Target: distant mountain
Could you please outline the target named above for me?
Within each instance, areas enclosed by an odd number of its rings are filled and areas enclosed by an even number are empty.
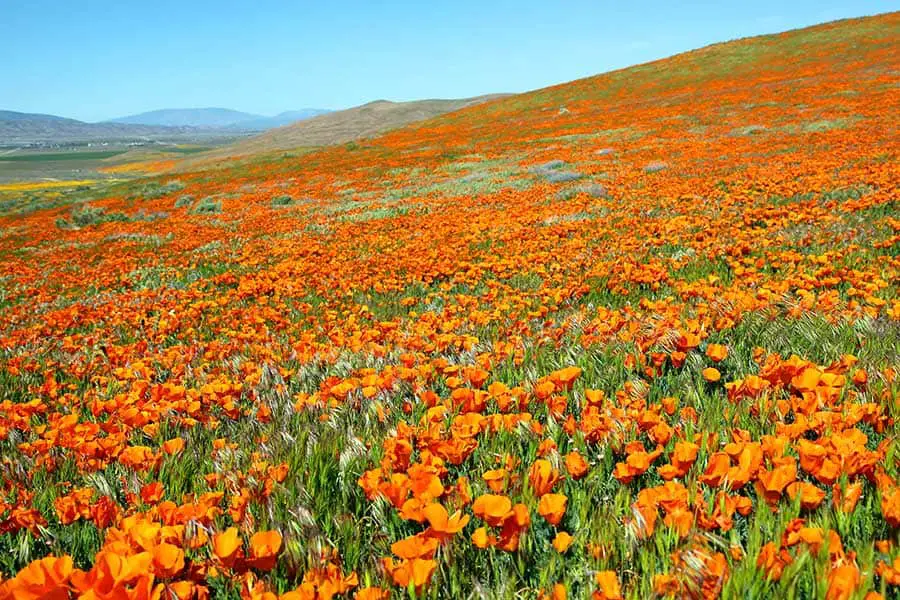
[[[120,123],[89,123],[53,115],[5,111],[0,111],[0,146],[11,146],[27,144],[52,144],[76,142],[107,141],[129,141],[142,142],[152,140],[168,140],[210,134],[190,127],[169,127]],[[220,136],[234,136],[223,131]]]
[[[262,116],[224,108],[197,108],[195,109],[161,109],[113,119],[107,122],[143,125],[178,127],[231,128],[241,122],[251,121],[266,118]]]
[[[76,120],[52,115],[36,113],[25,113],[12,111],[0,110],[0,122],[25,121],[52,121],[59,122],[66,121],[78,123]]]
[[[205,139],[218,138],[231,138],[279,127],[330,112],[326,110],[310,108],[286,112],[270,117],[221,108],[203,108],[199,109],[163,109],[96,123],[90,123],[53,115],[0,110],[0,146],[12,146],[26,144],[50,144],[98,141],[131,141],[172,140],[197,137]]]
[[[322,109],[305,109],[284,112],[271,117],[222,108],[199,108],[195,109],[162,109],[114,119],[107,122],[160,126],[190,127],[214,129],[224,129],[246,131],[263,131],[330,112]]]

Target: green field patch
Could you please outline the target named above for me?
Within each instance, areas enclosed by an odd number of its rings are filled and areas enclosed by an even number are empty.
[[[125,153],[125,150],[110,150],[108,151],[64,152],[56,153],[29,153],[5,155],[0,156],[0,162],[50,162],[80,160],[100,160],[105,159]]]

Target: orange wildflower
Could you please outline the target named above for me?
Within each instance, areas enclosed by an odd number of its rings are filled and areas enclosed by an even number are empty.
[[[721,379],[721,375],[718,369],[711,367],[703,369],[702,374],[704,379],[708,382],[713,383],[717,382]]]
[[[213,536],[213,551],[215,555],[221,562],[227,566],[231,566],[239,555],[242,547],[242,542],[240,538],[236,527],[230,527],[224,531]]]
[[[622,600],[623,598],[618,579],[614,571],[602,571],[595,574],[595,580],[597,587],[592,596],[593,600]]]
[[[716,363],[720,362],[725,359],[728,355],[728,349],[724,345],[716,344],[708,344],[705,355],[711,360]]]
[[[536,496],[541,496],[551,491],[560,478],[559,473],[547,459],[538,459],[533,464],[529,472],[529,481]]]
[[[586,475],[590,467],[583,457],[576,451],[572,451],[567,454],[565,458],[565,463],[568,474],[574,480],[580,480]]]
[[[280,532],[275,530],[257,532],[250,538],[250,550],[251,564],[256,568],[262,570],[269,570],[273,568],[282,544],[282,536]]]
[[[565,553],[568,549],[573,541],[573,537],[566,532],[562,531],[557,533],[552,541],[552,545],[557,552],[561,554]]]
[[[565,514],[568,498],[562,494],[548,493],[541,496],[538,506],[538,512],[547,522],[554,526],[559,524]]]

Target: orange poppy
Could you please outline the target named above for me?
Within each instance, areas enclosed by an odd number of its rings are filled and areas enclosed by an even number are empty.
[[[559,473],[547,459],[538,459],[533,464],[529,471],[529,481],[536,496],[541,496],[551,491],[560,478]]]
[[[549,523],[555,526],[559,524],[565,514],[568,498],[563,494],[548,493],[541,496],[538,506],[538,513]]]
[[[595,600],[623,600],[620,585],[617,577],[614,571],[602,571],[595,574],[595,580],[597,588],[591,597]]]
[[[469,515],[462,515],[460,511],[456,511],[452,516],[448,514],[447,510],[440,504],[434,503],[427,506],[423,509],[423,513],[430,526],[429,530],[429,534],[442,539],[446,539],[454,535],[463,529],[470,519]]]
[[[708,382],[713,383],[718,382],[721,378],[721,374],[718,369],[712,367],[708,367],[702,370],[702,374],[703,378]]]
[[[237,527],[230,527],[224,531],[213,536],[213,551],[215,555],[221,562],[227,566],[231,566],[235,559],[239,557],[242,546],[242,541],[238,534]]]
[[[716,363],[720,362],[728,356],[728,350],[726,346],[718,344],[708,344],[705,355],[711,360]]]
[[[565,531],[561,531],[557,533],[552,541],[552,545],[557,552],[561,554],[565,553],[572,543],[573,537]]]
[[[580,480],[586,475],[590,467],[583,457],[576,451],[572,451],[567,454],[565,458],[565,463],[568,474],[574,480]]]

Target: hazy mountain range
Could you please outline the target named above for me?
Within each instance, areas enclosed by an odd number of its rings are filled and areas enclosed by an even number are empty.
[[[0,146],[11,146],[33,144],[53,144],[70,142],[121,141],[139,141],[154,138],[176,138],[195,130],[189,128],[165,127],[117,123],[89,123],[73,119],[51,115],[0,110]]]
[[[289,124],[293,122],[331,112],[324,109],[306,108],[293,111],[286,111],[274,116],[266,116],[238,111],[228,108],[212,108],[163,109],[112,119],[107,122],[118,123],[173,127],[226,128],[247,131],[260,131]]]
[[[178,139],[188,137],[231,136],[263,131],[330,112],[322,109],[305,109],[285,112],[270,117],[221,108],[202,108],[198,109],[163,109],[96,123],[91,123],[54,115],[0,110],[0,146],[11,146],[23,144],[53,144],[67,142],[116,141]]]

